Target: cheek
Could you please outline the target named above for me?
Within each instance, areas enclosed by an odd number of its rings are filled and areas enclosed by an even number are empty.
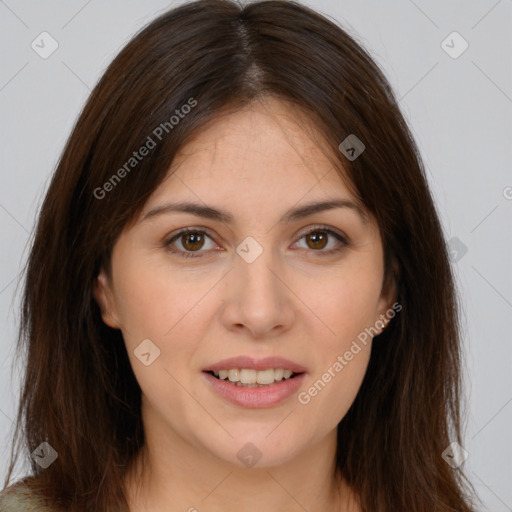
[[[382,271],[379,260],[372,255],[365,255],[359,258],[355,257],[351,259],[350,264],[344,265],[334,272],[323,281],[322,286],[315,287],[309,295],[311,308],[323,321],[329,327],[330,335],[323,339],[330,341],[337,350],[345,350],[343,347],[368,327],[373,326],[378,318],[379,300],[381,295],[382,279]]]
[[[346,414],[356,397],[366,372],[371,352],[371,337],[363,342],[342,332],[336,343],[328,345],[324,344],[322,357],[297,397],[298,402],[308,416],[320,418],[324,429],[329,430],[336,427]]]
[[[378,318],[378,306],[381,289],[382,274],[378,258],[361,256],[352,260],[350,264],[331,276],[329,283],[323,283],[326,290],[323,294],[318,287],[310,297],[324,324],[329,327],[330,335],[317,336],[317,362],[314,373],[310,377],[304,388],[303,393],[296,398],[309,414],[321,418],[325,428],[334,428],[345,415],[356,397],[367,369],[371,351],[371,337],[364,330],[373,326]]]
[[[150,401],[162,399],[168,403],[173,403],[181,397],[182,393],[177,382],[185,382],[191,377],[187,373],[201,340],[211,324],[212,307],[208,306],[207,295],[218,280],[218,276],[212,274],[199,276],[184,272],[171,271],[163,265],[138,264],[134,259],[118,262],[119,273],[115,292],[117,313],[122,326],[123,337],[135,375],[144,393]],[[159,354],[149,366],[145,366],[136,355],[144,352],[138,349],[146,344],[153,360],[153,354]]]
[[[325,430],[330,430],[336,427],[346,414],[354,401],[357,395],[365,374],[369,359],[371,344],[364,346],[360,344],[360,351],[356,354],[352,354],[350,362],[344,356],[345,352],[340,353],[340,358],[335,357],[323,371],[313,377],[308,385],[297,399],[306,412],[307,416],[321,418]]]
[[[153,264],[147,260],[139,265],[136,258],[118,262],[119,275],[117,279],[116,294],[116,307],[119,318],[124,328],[131,335],[146,338],[154,338],[164,341],[183,325],[194,326],[199,326],[196,310],[201,310],[201,298],[207,294],[214,286],[218,278],[211,273],[202,275],[193,274],[182,271],[171,270],[164,265]]]
[[[157,404],[181,409],[186,403],[187,397],[179,383],[186,381],[188,363],[192,358],[196,348],[195,340],[200,339],[202,326],[200,317],[201,309],[196,303],[202,294],[198,286],[190,286],[186,279],[164,273],[161,268],[135,265],[132,261],[118,266],[119,272],[115,293],[116,297],[116,307],[127,351],[136,379],[140,386],[146,401],[158,409]],[[150,353],[145,361],[143,354]]]

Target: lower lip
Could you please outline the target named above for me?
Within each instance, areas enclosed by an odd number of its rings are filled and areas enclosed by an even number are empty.
[[[229,402],[238,406],[248,408],[262,408],[274,406],[279,404],[288,398],[298,390],[305,378],[305,373],[299,374],[292,378],[280,381],[265,387],[260,387],[248,388],[236,385],[225,380],[221,380],[208,373],[203,372],[203,374],[214,390],[222,397]]]

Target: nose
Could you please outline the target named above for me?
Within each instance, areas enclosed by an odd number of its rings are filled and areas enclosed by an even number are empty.
[[[253,263],[248,263],[241,258],[236,263],[225,284],[225,298],[221,315],[222,323],[227,330],[240,334],[246,332],[249,337],[256,339],[267,339],[277,336],[290,329],[295,319],[295,310],[293,306],[293,294],[286,282],[286,277],[282,268],[276,261],[272,261],[270,251],[264,251]]]

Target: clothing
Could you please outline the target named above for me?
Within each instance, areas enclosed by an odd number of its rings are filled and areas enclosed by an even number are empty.
[[[0,512],[57,512],[56,508],[46,505],[45,505],[43,497],[37,495],[29,489],[27,485],[23,483],[17,483],[3,490],[0,494]]]

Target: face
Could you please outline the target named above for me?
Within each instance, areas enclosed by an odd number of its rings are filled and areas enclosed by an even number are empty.
[[[336,428],[355,398],[367,368],[372,338],[360,335],[368,328],[382,325],[383,316],[393,301],[383,293],[383,252],[377,224],[360,207],[326,156],[313,129],[304,132],[305,121],[289,106],[272,98],[217,120],[184,148],[174,161],[167,178],[153,193],[136,223],[123,231],[113,248],[111,276],[101,271],[94,290],[106,324],[122,330],[131,364],[142,391],[144,428],[240,467],[248,454],[260,457],[259,466],[273,466],[292,460],[336,433]],[[307,205],[328,202],[330,206],[305,209]],[[197,208],[177,208],[178,203],[196,204]]]

